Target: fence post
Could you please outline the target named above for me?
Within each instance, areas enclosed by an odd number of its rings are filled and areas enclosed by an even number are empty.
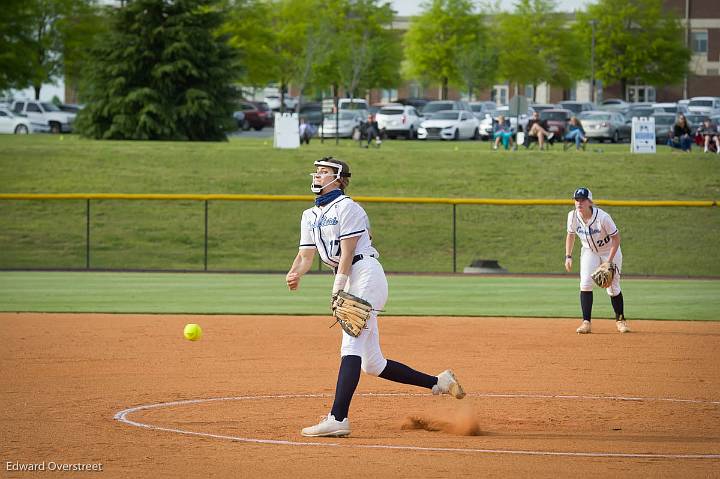
[[[90,269],[90,199],[86,199],[86,269]]]
[[[453,273],[457,273],[456,262],[456,208],[457,204],[453,203],[452,229],[453,243]]]
[[[208,271],[208,201],[207,198],[204,202],[204,271]]]

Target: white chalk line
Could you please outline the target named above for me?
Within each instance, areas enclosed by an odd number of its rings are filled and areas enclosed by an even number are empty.
[[[313,442],[249,438],[168,428],[134,421],[128,418],[129,414],[144,410],[213,402],[251,400],[316,398],[333,397],[329,394],[278,394],[274,395],[240,396],[182,400],[136,406],[118,412],[114,415],[114,419],[132,426],[153,430],[248,443],[293,446],[306,446],[339,447],[367,449],[402,450],[430,452],[476,453],[539,456],[561,456],[570,457],[668,459],[720,459],[720,454],[678,454],[586,452],[524,450],[496,449],[427,447],[404,445],[387,445],[347,444],[328,442]],[[546,399],[607,400],[630,401],[657,401],[702,404],[720,404],[720,401],[673,398],[578,395],[520,394],[474,393],[467,396],[496,398]],[[424,396],[428,394],[414,393],[360,393],[355,396],[376,397],[403,397]]]

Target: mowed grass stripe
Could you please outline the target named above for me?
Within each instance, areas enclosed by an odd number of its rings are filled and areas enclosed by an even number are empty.
[[[127,273],[0,272],[0,311],[62,312],[153,313],[241,314],[268,314],[329,315],[328,304],[332,278],[329,274],[304,276],[299,291],[289,293],[284,283],[284,275]],[[527,277],[427,276],[390,275],[389,279],[390,297],[384,315],[524,316],[577,318],[579,314],[577,277]],[[720,281],[706,280],[672,280],[624,279],[623,286],[628,319],[720,320]],[[594,318],[614,317],[605,291],[597,289],[595,293]]]

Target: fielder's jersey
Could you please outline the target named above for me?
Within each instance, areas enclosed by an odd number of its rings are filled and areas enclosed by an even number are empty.
[[[340,260],[341,244],[342,239],[358,236],[360,237],[356,246],[355,255],[361,254],[366,255],[379,256],[378,252],[373,248],[371,241],[369,220],[363,208],[347,196],[343,194],[322,208],[315,206],[303,212],[301,222],[300,249],[311,248],[317,248],[322,261],[329,266],[334,268],[338,266]]]
[[[606,253],[610,251],[611,247],[611,237],[617,234],[618,230],[610,215],[593,205],[592,217],[587,223],[583,220],[578,210],[573,210],[569,212],[567,222],[567,232],[576,234],[580,238],[582,246],[596,253]]]

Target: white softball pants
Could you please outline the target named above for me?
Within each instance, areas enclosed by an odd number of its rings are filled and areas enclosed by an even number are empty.
[[[587,248],[583,247],[581,251],[580,282],[580,291],[592,291],[595,284],[592,279],[591,274],[602,262],[607,261],[610,252],[597,253]],[[618,269],[609,288],[606,289],[608,296],[616,296],[621,292],[620,283],[620,279],[623,259],[621,250],[619,247],[614,258],[614,262]]]
[[[361,298],[369,302],[375,310],[382,310],[388,298],[388,285],[383,268],[377,259],[367,256],[353,265],[352,265],[345,291]],[[377,312],[373,311],[364,329],[357,338],[350,335],[340,328],[342,335],[341,356],[354,355],[362,357],[361,367],[364,372],[377,377],[386,367],[387,361],[381,352]]]

